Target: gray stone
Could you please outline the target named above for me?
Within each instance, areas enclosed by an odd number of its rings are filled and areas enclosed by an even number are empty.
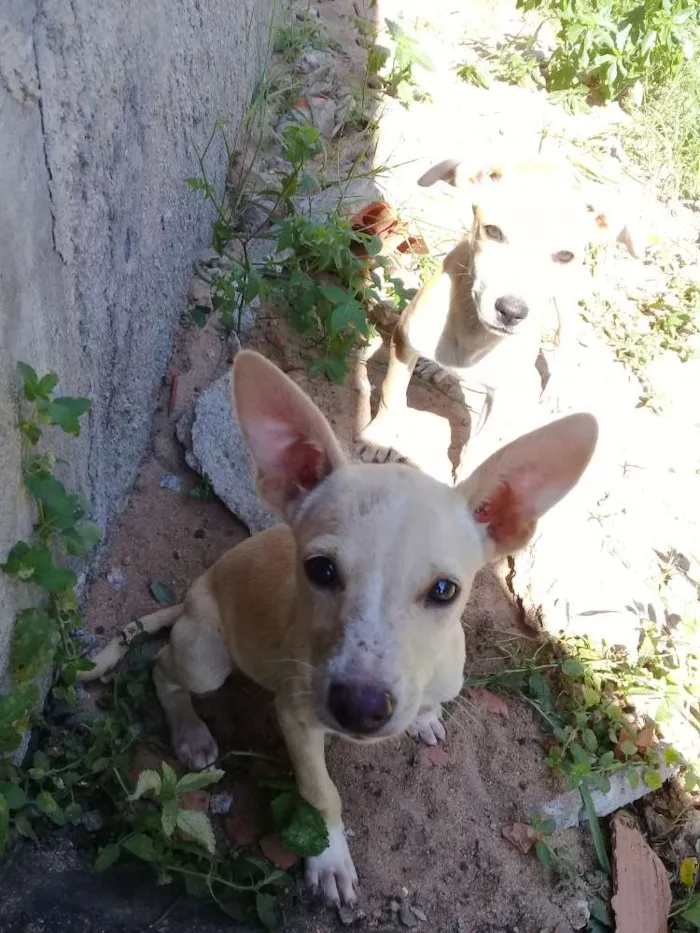
[[[215,814],[221,815],[229,813],[233,804],[233,799],[230,794],[222,793],[212,794],[209,803],[209,807],[212,813]]]
[[[242,117],[265,60],[272,0],[196,0],[110,3],[105,0],[4,0],[0,17],[0,253],[2,260],[0,285],[0,562],[15,541],[30,534],[31,514],[20,484],[21,442],[16,428],[19,382],[15,363],[23,359],[41,372],[56,370],[63,394],[88,396],[93,404],[78,440],[50,430],[50,445],[65,461],[58,474],[67,487],[91,500],[93,518],[105,532],[136,475],[149,435],[154,404],[170,353],[172,335],[186,301],[189,269],[211,239],[212,206],[183,182],[197,173],[196,148],[202,149],[216,118],[226,118],[231,135]],[[27,604],[26,588],[0,574],[0,678],[3,672],[12,621],[18,608]],[[223,145],[214,145],[208,167],[211,183],[221,191],[226,169]]]
[[[629,772],[616,772],[610,776],[610,788],[607,794],[592,788],[591,795],[595,811],[598,816],[606,816],[620,809],[652,792],[643,779],[646,767],[637,769],[635,783],[630,779]],[[559,830],[575,827],[585,822],[587,818],[580,792],[576,789],[561,795],[544,805],[531,808],[531,814],[545,817],[553,820]],[[672,766],[661,763],[660,769],[662,780],[666,781],[678,771],[678,766]],[[662,757],[664,747],[659,747],[658,752]]]
[[[117,569],[111,569],[106,575],[106,580],[111,587],[118,590],[124,587],[126,583],[126,579],[123,573]]]
[[[166,474],[160,479],[159,486],[162,488],[174,492],[182,492],[182,482],[179,476],[175,474]]]
[[[227,373],[202,392],[195,407],[194,420],[191,430],[192,448],[186,455],[188,464],[201,475],[205,473],[209,476],[215,493],[234,514],[254,533],[277,524],[279,520],[261,502],[255,483],[253,467],[233,410],[230,377]]]

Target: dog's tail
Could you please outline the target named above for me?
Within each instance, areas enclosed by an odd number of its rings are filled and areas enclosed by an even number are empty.
[[[156,611],[140,619],[132,621],[99,652],[92,660],[95,666],[90,670],[78,672],[78,679],[82,681],[94,681],[115,667],[126,654],[131,643],[138,634],[154,634],[164,628],[171,627],[177,620],[181,614],[183,605],[179,603]]]

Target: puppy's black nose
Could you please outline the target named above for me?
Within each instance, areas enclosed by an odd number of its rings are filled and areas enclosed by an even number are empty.
[[[508,326],[513,326],[526,318],[529,312],[529,308],[525,301],[513,295],[505,295],[498,298],[495,302],[495,307],[501,321]]]
[[[328,701],[330,711],[341,728],[353,733],[367,735],[376,731],[391,718],[394,710],[395,698],[380,686],[359,682],[349,683],[333,682],[330,687]]]

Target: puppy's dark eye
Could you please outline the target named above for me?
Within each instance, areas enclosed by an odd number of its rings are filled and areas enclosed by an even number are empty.
[[[571,262],[574,258],[574,254],[570,251],[566,250],[562,250],[554,254],[552,258],[556,262],[562,264],[567,264]]]
[[[436,604],[445,604],[450,603],[456,598],[459,593],[459,587],[453,581],[446,579],[440,579],[434,583],[427,595],[428,602]]]
[[[487,238],[493,241],[502,243],[506,241],[506,237],[500,227],[493,225],[484,225],[484,232]]]
[[[329,589],[336,588],[340,585],[340,579],[338,571],[334,563],[329,558],[322,556],[315,556],[308,559],[304,562],[304,568],[307,578],[317,586]]]

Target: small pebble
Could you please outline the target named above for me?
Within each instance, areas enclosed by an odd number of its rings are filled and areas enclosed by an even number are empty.
[[[427,922],[427,915],[421,910],[415,906],[412,907],[413,912],[418,919],[423,922]]]
[[[342,925],[349,926],[364,918],[365,914],[360,910],[346,905],[344,905],[338,909],[338,917]]]
[[[96,832],[103,828],[104,822],[103,816],[99,810],[91,810],[82,814],[80,821],[85,829],[89,832]]]
[[[182,492],[182,485],[180,477],[174,474],[165,474],[161,479],[159,483],[160,487],[174,492]]]
[[[230,812],[233,802],[231,795],[223,793],[212,794],[210,798],[210,809],[213,814],[226,814]]]
[[[115,589],[121,589],[126,583],[126,579],[123,573],[117,569],[111,569],[106,575],[106,579],[109,585]]]
[[[407,927],[410,928],[417,926],[419,921],[410,906],[404,901],[399,910],[399,918],[402,924]]]

